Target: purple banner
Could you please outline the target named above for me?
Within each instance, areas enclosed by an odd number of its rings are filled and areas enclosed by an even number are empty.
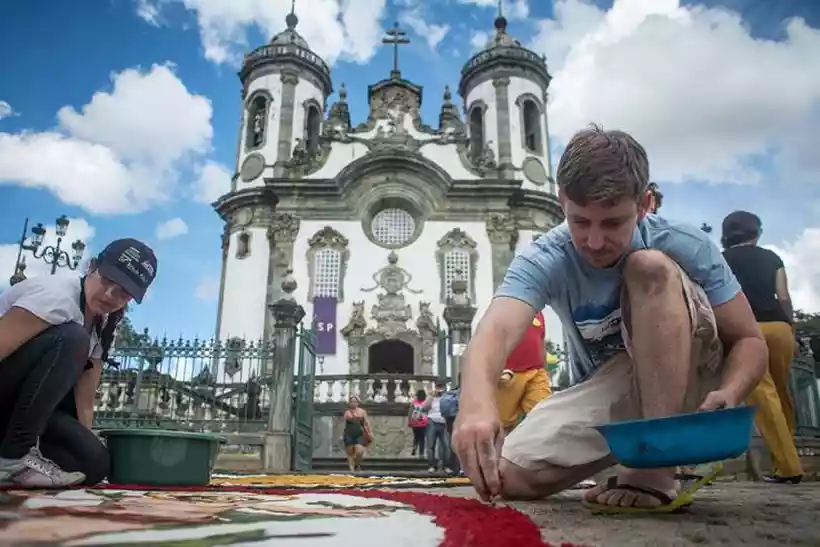
[[[336,321],[336,312],[337,302],[335,297],[315,297],[313,301],[314,326],[316,333],[316,355],[335,355],[336,351],[337,328]]]

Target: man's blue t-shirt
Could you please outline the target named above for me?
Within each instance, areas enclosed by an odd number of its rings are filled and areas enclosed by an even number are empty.
[[[550,306],[560,318],[566,335],[570,359],[570,383],[574,385],[589,378],[598,367],[625,348],[621,333],[621,319],[620,300],[623,259],[608,269],[593,268],[577,252],[572,242],[567,224],[563,223],[534,241],[514,258],[496,295],[521,300],[537,311]],[[702,230],[686,224],[672,222],[653,214],[640,221],[633,234],[632,249],[657,249],[676,261],[692,280],[702,286],[713,307],[726,303],[742,290],[718,248]]]

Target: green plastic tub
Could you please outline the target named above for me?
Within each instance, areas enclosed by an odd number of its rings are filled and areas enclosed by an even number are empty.
[[[122,484],[164,486],[203,486],[209,484],[220,445],[226,441],[223,437],[205,433],[151,429],[115,429],[100,431],[99,435],[105,438],[111,460],[111,470],[107,481],[112,484]]]

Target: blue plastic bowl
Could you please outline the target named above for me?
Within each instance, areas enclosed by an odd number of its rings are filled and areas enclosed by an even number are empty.
[[[606,439],[612,453],[621,465],[632,468],[642,469],[701,464],[739,457],[749,449],[756,407],[743,406],[734,408],[685,414],[671,417],[620,422],[595,427]]]

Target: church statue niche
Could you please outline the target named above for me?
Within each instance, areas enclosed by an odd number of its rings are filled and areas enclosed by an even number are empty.
[[[311,157],[315,156],[319,149],[322,119],[322,114],[318,105],[314,102],[308,102],[305,107],[306,116],[305,117],[305,145],[307,156]]]
[[[471,108],[469,115],[469,145],[470,157],[474,164],[477,164],[484,153],[485,132],[484,129],[484,113],[485,109],[482,104],[477,104]]]
[[[433,374],[433,358],[435,351],[434,319],[429,309],[429,303],[421,303],[419,309],[419,318],[415,325],[411,323],[413,316],[411,305],[405,301],[404,291],[416,294],[422,293],[409,287],[412,278],[409,273],[398,265],[398,255],[393,251],[388,256],[388,264],[372,275],[376,286],[362,289],[363,293],[381,290],[377,295],[377,302],[371,307],[370,316],[372,322],[369,327],[364,315],[364,301],[354,302],[350,319],[342,331],[348,342],[348,357],[351,374],[362,374],[373,370],[370,363],[371,354],[371,346],[389,340],[405,343],[412,349],[412,368],[406,373]]]
[[[237,235],[237,242],[236,259],[243,259],[247,257],[250,253],[250,243],[251,235],[248,231],[243,231]]]
[[[246,124],[246,141],[245,146],[247,151],[264,146],[267,128],[267,118],[271,101],[269,97],[261,93],[257,93],[250,101],[247,109]]]

